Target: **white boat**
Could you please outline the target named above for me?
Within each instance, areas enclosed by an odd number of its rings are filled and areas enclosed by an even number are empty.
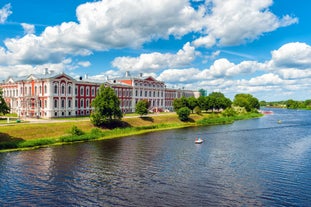
[[[195,144],[199,144],[203,143],[203,139],[199,138],[195,140]]]

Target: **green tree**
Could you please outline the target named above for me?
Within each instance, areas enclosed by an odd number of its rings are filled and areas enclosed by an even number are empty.
[[[217,109],[215,110],[225,109],[231,106],[232,103],[230,99],[225,97],[221,92],[213,92],[211,93],[210,93],[207,100],[208,101],[207,108],[210,110],[212,110]]]
[[[10,112],[10,108],[9,107],[5,101],[3,97],[3,92],[1,88],[0,91],[0,113],[4,115],[9,113]]]
[[[184,107],[180,108],[177,112],[178,115],[180,120],[183,121],[187,121],[189,118],[189,116],[191,112],[189,108],[187,107]]]
[[[147,115],[148,113],[148,106],[149,104],[147,100],[141,100],[139,101],[138,101],[136,105],[135,112],[139,114],[140,116]]]
[[[254,109],[258,109],[260,108],[260,104],[257,98],[254,97],[250,94],[244,94],[240,93],[242,94],[236,94],[233,103],[233,105],[236,106],[244,107],[248,113]]]
[[[91,115],[91,122],[96,126],[102,126],[105,124],[109,125],[113,123],[113,121],[122,119],[122,112],[120,108],[120,101],[116,95],[113,89],[109,87],[105,87],[104,85],[100,85],[99,92],[95,99],[93,100],[92,105],[94,108],[94,110]]]
[[[198,107],[198,102],[196,98],[194,97],[189,97],[187,100],[187,104],[188,108],[192,111],[192,114],[194,109],[197,105]]]
[[[173,104],[174,111],[175,111],[177,112],[180,108],[184,107],[188,107],[188,102],[187,98],[183,97],[179,98],[174,99]]]

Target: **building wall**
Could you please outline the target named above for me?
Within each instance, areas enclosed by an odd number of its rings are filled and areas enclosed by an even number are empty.
[[[86,81],[76,80],[65,74],[60,74],[49,77],[38,77],[31,75],[26,78],[19,80],[8,79],[6,82],[0,85],[3,90],[3,94],[6,101],[9,105],[12,113],[16,113],[20,116],[25,117],[38,117],[47,118],[60,117],[81,116],[90,115],[93,109],[91,103],[95,98],[101,83],[95,83]],[[138,77],[130,77],[128,76],[124,79],[120,79],[105,83],[105,85],[113,88],[120,101],[121,110],[125,113],[135,112],[136,103],[141,100],[147,100],[150,105],[149,109],[154,111],[173,110],[173,100],[176,98],[195,96],[195,92],[190,90],[166,88],[166,84],[151,77],[143,78],[142,76]]]

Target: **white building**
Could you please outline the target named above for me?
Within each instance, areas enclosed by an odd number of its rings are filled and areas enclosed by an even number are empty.
[[[131,76],[128,71],[124,78],[109,80],[104,83],[93,82],[89,81],[87,77],[84,80],[81,78],[77,80],[63,73],[59,74],[48,73],[47,69],[43,75],[30,75],[26,77],[14,78],[10,77],[5,82],[0,85],[3,91],[4,98],[11,109],[11,113],[16,113],[22,117],[39,117],[46,118],[59,117],[82,116],[90,115],[92,109],[91,105],[101,84],[104,84],[114,89],[120,100],[120,105],[121,109],[124,113],[135,112],[136,103],[141,100],[147,100],[150,105],[150,110],[156,111],[173,110],[173,99],[183,97],[197,96],[198,93],[190,90],[167,88],[164,82],[158,81],[151,76],[145,77],[141,74],[137,77]]]

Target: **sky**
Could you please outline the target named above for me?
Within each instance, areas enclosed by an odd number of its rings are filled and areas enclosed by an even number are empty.
[[[45,68],[58,73],[64,72],[75,78],[87,74],[90,79],[100,81],[124,76],[127,70],[133,77],[142,73],[146,76],[152,76],[160,81],[164,81],[168,87],[183,88],[194,90],[205,89],[207,93],[220,92],[232,100],[237,93],[249,93],[261,100],[270,101],[311,99],[311,30],[310,23],[311,15],[309,10],[311,2],[307,0],[180,0],[104,0],[100,1],[84,0],[65,1],[61,0],[0,0],[0,79],[4,80],[11,76],[22,76],[43,73]]]

